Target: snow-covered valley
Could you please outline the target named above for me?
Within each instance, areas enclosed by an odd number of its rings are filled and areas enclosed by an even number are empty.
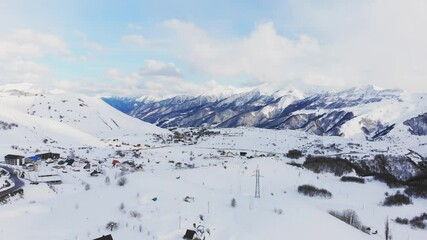
[[[410,196],[411,204],[400,206],[383,206],[384,199],[398,192],[404,193],[406,185],[393,188],[371,176],[362,176],[364,183],[344,182],[336,174],[325,172],[316,173],[305,164],[309,156],[342,157],[357,165],[360,161],[375,162],[378,155],[408,157],[415,165],[401,170],[398,165],[389,165],[391,173],[399,177],[409,172],[410,177],[423,169],[423,160],[427,155],[427,136],[412,135],[401,125],[379,141],[368,141],[362,136],[347,137],[319,136],[299,131],[250,128],[223,128],[213,129],[189,128],[165,130],[126,115],[109,106],[100,99],[64,93],[36,90],[31,86],[21,85],[0,88],[0,119],[5,127],[0,130],[0,160],[10,153],[27,157],[46,152],[55,152],[61,155],[59,159],[37,160],[25,167],[1,163],[2,166],[14,167],[24,182],[23,193],[7,198],[0,206],[0,235],[2,239],[93,239],[110,233],[114,239],[182,239],[187,229],[196,230],[201,239],[385,239],[385,223],[388,218],[393,239],[426,239],[427,230],[396,223],[395,218],[406,218],[410,220],[426,211],[427,199]],[[331,215],[329,211],[354,210],[366,232],[357,229]],[[301,194],[299,187],[306,184],[330,191],[331,197],[311,197]],[[30,174],[53,173],[61,179],[61,184],[35,183]],[[257,168],[260,172],[259,184],[260,198],[255,198]],[[287,153],[293,149],[301,151],[302,157],[294,158]],[[352,170],[344,176],[357,177],[356,170]]]

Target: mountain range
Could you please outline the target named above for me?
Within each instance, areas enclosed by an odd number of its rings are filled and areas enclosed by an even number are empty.
[[[427,135],[427,105],[425,101],[427,94],[413,94],[397,89],[383,89],[370,85],[361,87],[356,87],[337,92],[324,92],[305,94],[298,90],[292,89],[267,94],[256,88],[246,92],[224,96],[201,95],[197,96],[177,96],[165,99],[156,99],[148,97],[132,98],[114,97],[102,98],[108,104],[129,115],[163,128],[176,127],[211,127],[232,128],[241,126],[274,129],[283,129],[300,130],[320,136],[361,136],[371,141],[386,136],[390,131],[399,132],[409,132],[413,135]]]

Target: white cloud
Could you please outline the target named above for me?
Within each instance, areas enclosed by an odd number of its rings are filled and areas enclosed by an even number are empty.
[[[168,44],[174,43],[175,49],[174,55],[189,63],[191,69],[195,72],[215,79],[246,78],[248,82],[257,83],[269,82],[277,88],[281,88],[287,85],[306,87],[343,88],[356,85],[373,84],[388,88],[400,88],[412,91],[427,91],[427,53],[427,29],[424,25],[427,21],[427,2],[422,0],[405,1],[397,0],[350,1],[334,1],[320,2],[314,1],[290,1],[292,15],[283,26],[292,29],[297,29],[303,33],[296,37],[280,34],[272,21],[258,24],[251,33],[245,36],[217,36],[191,22],[172,20],[164,22],[164,26],[174,33]]]
[[[0,71],[1,73],[0,78],[0,82],[40,82],[43,78],[43,77],[47,76],[50,70],[48,65],[31,61],[17,60],[10,61],[4,62],[0,65]]]
[[[88,92],[92,94],[107,95],[117,95],[138,96],[170,97],[178,95],[192,95],[194,96],[202,94],[220,95],[236,91],[236,88],[222,85],[212,80],[205,83],[192,83],[184,80],[179,70],[174,63],[167,63],[156,60],[147,60],[138,72],[124,73],[115,68],[109,69],[106,73],[107,78],[112,80],[113,84],[102,85],[95,87],[96,91]]]
[[[250,79],[257,79],[262,82],[281,83],[285,80],[289,83],[299,74],[299,69],[294,66],[296,62],[303,63],[308,58],[315,57],[320,54],[320,47],[316,40],[304,35],[296,39],[290,39],[277,33],[273,23],[269,22],[258,24],[250,35],[242,38],[220,39],[209,36],[209,34],[192,23],[183,22],[178,20],[172,20],[164,23],[165,26],[177,33],[175,41],[179,44],[178,48],[183,50],[176,53],[188,62],[194,71],[216,77],[230,77],[242,75]]]
[[[321,7],[315,1],[302,3],[294,2],[293,8],[298,18],[293,20],[295,27],[305,29],[309,31],[314,29],[319,38],[325,39],[322,48],[324,59],[323,63],[317,63],[308,70],[314,75],[320,75],[329,79],[330,86],[341,82],[344,86],[369,83],[390,88],[396,87],[412,91],[427,91],[427,83],[426,79],[427,69],[422,67],[427,65],[427,31],[424,25],[427,20],[427,2],[422,0],[405,1],[397,0],[375,0],[371,1],[356,1],[352,2],[340,1],[334,1]]]
[[[140,35],[126,35],[121,38],[121,41],[124,43],[131,44],[135,44],[141,47],[146,47],[148,44],[148,42],[144,36]]]
[[[57,36],[49,34],[38,33],[31,30],[25,29],[23,30],[17,30],[10,34],[9,35],[1,36],[0,45],[0,58],[8,58],[31,57],[42,57],[48,54],[59,55],[66,55],[70,53],[66,43],[63,39]]]
[[[4,83],[15,82],[37,82],[46,81],[45,78],[50,74],[50,67],[46,64],[38,61],[46,56],[65,57],[70,55],[70,51],[65,41],[61,37],[51,34],[41,33],[26,29],[21,30],[16,30],[9,34],[0,36],[0,81]]]
[[[140,69],[139,73],[144,76],[154,76],[173,77],[181,77],[182,75],[180,69],[173,63],[166,63],[161,61],[155,60],[149,60],[145,61],[144,66]]]

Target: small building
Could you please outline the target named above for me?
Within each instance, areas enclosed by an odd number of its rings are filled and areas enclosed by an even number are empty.
[[[6,164],[15,165],[19,165],[19,166],[24,164],[25,162],[25,157],[20,155],[17,155],[9,154],[4,157],[5,161]]]
[[[187,228],[185,235],[184,234],[183,239],[187,240],[191,240],[195,239],[196,235],[197,237],[196,231],[188,229]]]
[[[45,153],[40,153],[35,156],[39,156],[41,160],[54,159],[59,159],[60,156],[59,153],[56,153],[49,152]]]
[[[39,160],[41,160],[41,157],[36,155],[34,156],[32,156],[25,158],[25,163],[33,163]]]
[[[112,163],[113,167],[117,165],[117,164],[121,164],[120,163],[118,160],[114,159],[113,161],[112,159]]]
[[[101,237],[93,239],[94,240],[113,240],[112,236],[111,235],[111,234],[107,235],[104,235]]]
[[[72,166],[75,161],[74,159],[68,159],[63,163],[66,163],[67,166]]]
[[[228,157],[234,157],[235,155],[235,154],[231,152],[227,152],[225,156]]]
[[[31,172],[33,173],[29,173],[28,178],[33,182],[43,183],[54,184],[61,184],[62,182],[62,180],[58,173],[54,172]]]
[[[240,156],[245,157],[247,154],[247,152],[240,152]]]
[[[90,174],[90,176],[95,177],[97,177],[99,173],[102,173],[96,170],[93,170]]]
[[[40,160],[54,159],[58,159],[60,158],[60,154],[58,153],[46,152],[48,153],[43,153],[35,155],[38,156],[42,159]]]
[[[89,162],[87,163],[86,163],[84,167],[83,168],[83,169],[88,170],[92,169],[91,168],[91,164]]]

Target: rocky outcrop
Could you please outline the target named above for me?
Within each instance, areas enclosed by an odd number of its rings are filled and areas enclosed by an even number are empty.
[[[417,135],[427,135],[427,112],[416,117],[414,117],[405,121],[404,122],[405,125],[409,126],[409,130],[412,134]]]

